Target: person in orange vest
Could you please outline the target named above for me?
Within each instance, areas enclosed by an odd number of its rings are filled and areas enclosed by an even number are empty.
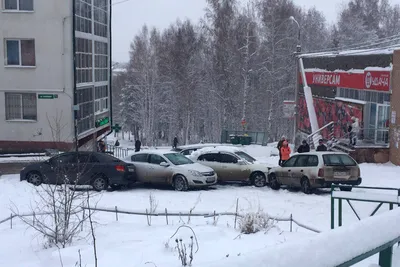
[[[281,161],[281,166],[290,158],[291,150],[289,146],[287,141],[285,140],[282,145],[281,149],[280,150],[281,154],[281,158],[282,162]]]

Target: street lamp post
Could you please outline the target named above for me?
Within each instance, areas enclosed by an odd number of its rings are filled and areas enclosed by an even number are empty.
[[[296,50],[294,54],[295,56],[295,91],[295,99],[294,116],[293,137],[293,142],[296,146],[297,121],[298,123],[298,97],[299,91],[298,93],[299,83],[299,78],[298,71],[299,67],[298,56],[301,52],[301,29],[300,25],[296,19],[292,16],[289,19],[294,22],[295,22],[298,27],[298,33]]]

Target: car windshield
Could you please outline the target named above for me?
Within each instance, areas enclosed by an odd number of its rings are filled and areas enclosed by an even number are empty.
[[[175,165],[181,165],[191,164],[195,163],[186,157],[178,153],[168,153],[163,155]]]
[[[236,155],[245,160],[251,163],[253,163],[257,160],[255,159],[246,153],[241,151],[237,151],[239,152],[235,152]]]
[[[328,155],[323,155],[323,159],[326,166],[356,166],[357,163],[350,157],[348,155],[336,154],[326,154]]]

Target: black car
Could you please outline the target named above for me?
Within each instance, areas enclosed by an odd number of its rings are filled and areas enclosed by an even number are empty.
[[[41,184],[61,184],[92,185],[96,191],[106,190],[110,185],[113,189],[117,189],[121,186],[136,183],[136,175],[135,166],[124,162],[112,156],[105,153],[93,152],[69,152],[57,155],[43,162],[31,164],[24,168],[20,173],[20,181],[26,180],[37,186]]]

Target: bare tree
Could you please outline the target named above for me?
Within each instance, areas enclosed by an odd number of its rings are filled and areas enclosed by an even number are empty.
[[[42,235],[46,240],[45,247],[50,247],[55,246],[59,248],[64,248],[73,242],[79,235],[82,225],[92,214],[92,212],[86,214],[83,210],[90,198],[94,193],[81,189],[78,185],[87,170],[85,162],[77,162],[77,172],[71,173],[70,167],[67,161],[65,165],[59,157],[50,159],[48,163],[44,163],[43,170],[39,173],[35,172],[30,174],[29,178],[29,182],[35,185],[36,197],[30,206],[30,212],[32,218],[26,214],[20,214],[16,206],[12,206],[12,212],[16,214],[22,221]]]

